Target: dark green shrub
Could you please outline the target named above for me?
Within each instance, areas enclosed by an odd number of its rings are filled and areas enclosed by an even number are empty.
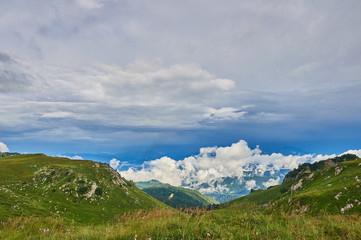
[[[102,195],[103,191],[102,192],[102,188],[98,187],[97,189],[96,187],[95,194],[98,195]]]
[[[80,194],[83,194],[87,192],[88,190],[88,188],[86,187],[80,187],[77,192]]]

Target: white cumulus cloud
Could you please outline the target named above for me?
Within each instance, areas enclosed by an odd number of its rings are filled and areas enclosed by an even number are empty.
[[[271,178],[267,181],[262,183],[264,187],[268,188],[268,187],[277,185],[279,184],[281,179],[279,178],[281,177],[277,177],[276,179]]]
[[[247,190],[251,190],[252,188],[256,187],[256,181],[254,180],[249,180],[251,181],[247,181],[246,184],[246,188]]]
[[[2,142],[0,142],[0,152],[9,152],[9,150],[7,146],[5,146],[7,145]]]
[[[120,163],[120,161],[114,158],[111,160],[110,159],[110,164],[109,164],[112,168],[117,169]]]
[[[248,190],[255,187],[268,187],[278,184],[282,179],[278,176],[272,177],[272,175],[281,170],[291,170],[306,162],[313,162],[337,156],[335,155],[317,155],[313,154],[295,155],[284,155],[279,153],[263,154],[259,147],[251,149],[245,140],[241,140],[229,146],[223,147],[213,147],[201,148],[198,155],[188,157],[181,160],[177,161],[168,157],[165,157],[147,162],[140,169],[132,167],[125,171],[120,172],[125,178],[135,181],[148,181],[154,179],[176,186],[185,186],[199,190],[204,193],[221,192],[227,192],[227,188],[221,184],[223,178],[237,178],[241,185],[244,178],[246,177],[245,186]],[[271,178],[265,182],[257,184],[253,179],[249,180],[251,176],[263,177],[267,171],[271,176]]]
[[[180,186],[182,183],[183,177],[186,173],[180,169],[181,165],[179,164],[182,162],[178,162],[168,157],[164,157],[148,162],[146,167],[139,171],[135,170],[134,168],[130,168],[126,171],[120,172],[122,176],[126,178],[126,179],[130,179],[136,182],[141,181],[148,181],[154,179],[164,183],[168,183],[175,186]],[[119,165],[119,161],[117,164]]]
[[[357,150],[349,150],[346,152],[344,153],[347,154],[353,154],[361,158],[361,149]]]

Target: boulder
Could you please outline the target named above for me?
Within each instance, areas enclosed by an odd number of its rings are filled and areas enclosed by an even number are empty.
[[[336,177],[339,173],[340,175],[341,170],[342,172],[342,167],[338,166],[335,168],[335,175]]]
[[[350,209],[353,208],[353,204],[351,203],[352,204],[347,204],[343,209],[342,207],[340,212],[341,212],[343,215],[345,211]]]

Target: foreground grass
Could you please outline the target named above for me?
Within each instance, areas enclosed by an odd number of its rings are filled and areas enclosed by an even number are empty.
[[[202,210],[189,210],[182,212],[164,209],[160,210],[141,211],[125,214],[115,222],[95,225],[87,225],[64,221],[59,218],[11,218],[1,224],[0,239],[270,239],[361,239],[361,217],[357,215],[334,215],[310,216],[292,215],[282,212],[264,214],[255,207],[237,205],[226,209],[210,211]]]

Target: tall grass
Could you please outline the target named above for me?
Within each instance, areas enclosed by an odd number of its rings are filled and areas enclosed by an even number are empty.
[[[309,216],[295,215],[285,212],[272,212],[265,214],[259,208],[245,205],[238,205],[230,208],[212,211],[207,211],[203,209],[187,209],[183,211],[164,210],[152,210],[148,211],[142,210],[125,214],[115,222],[96,225],[87,225],[68,222],[59,218],[11,218],[1,224],[0,239],[270,239],[361,239],[361,219],[359,215],[331,215]]]

